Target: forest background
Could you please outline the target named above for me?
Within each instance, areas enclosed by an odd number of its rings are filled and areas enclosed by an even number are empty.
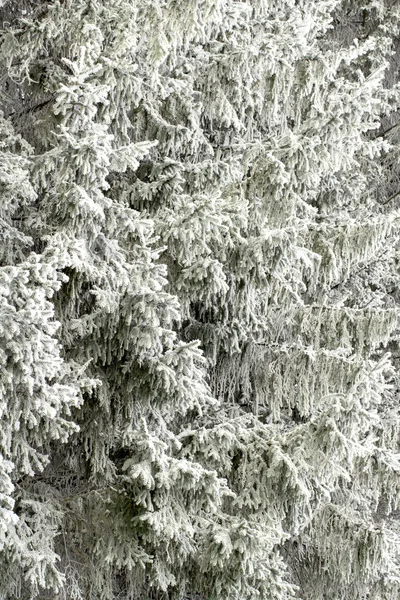
[[[400,192],[399,5],[388,0],[57,0],[0,0],[0,243],[0,600],[290,600],[393,600],[400,597],[400,490],[398,345]]]

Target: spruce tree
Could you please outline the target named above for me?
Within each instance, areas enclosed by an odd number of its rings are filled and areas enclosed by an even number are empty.
[[[1,131],[1,319],[0,569],[2,598],[135,599],[286,600],[290,598],[391,600],[399,594],[399,447],[396,363],[389,352],[396,348],[399,215],[396,188],[398,86],[393,80],[400,11],[383,0],[358,3],[336,0],[187,1],[73,0],[16,3],[4,1],[0,58],[3,83]]]

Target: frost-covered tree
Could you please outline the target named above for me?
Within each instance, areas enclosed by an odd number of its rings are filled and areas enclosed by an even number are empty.
[[[81,404],[81,388],[90,381],[77,381],[74,371],[81,366],[63,360],[56,332],[60,324],[54,319],[53,296],[61,283],[57,268],[48,253],[38,254],[32,251],[33,239],[27,235],[28,226],[22,226],[21,222],[28,218],[37,197],[29,179],[30,156],[33,150],[20,135],[16,135],[9,121],[0,115],[0,173],[2,205],[0,227],[2,243],[0,269],[0,363],[1,367],[0,402],[0,474],[1,519],[0,524],[0,568],[4,589],[14,589],[22,568],[33,590],[47,582],[57,589],[62,581],[55,564],[57,557],[53,548],[54,538],[59,532],[60,515],[51,501],[43,497],[36,498],[23,483],[44,470],[49,461],[49,447],[52,440],[66,441],[77,428],[70,418],[71,410]]]
[[[396,364],[390,354],[397,342],[399,213],[396,193],[398,149],[396,130],[400,97],[395,74],[400,11],[383,0],[358,3],[336,0],[189,0],[185,2],[144,0],[62,0],[50,2],[3,2],[0,56],[2,79],[1,158],[1,320],[0,573],[2,598],[129,599],[286,600],[290,598],[391,600],[399,594],[400,475]]]

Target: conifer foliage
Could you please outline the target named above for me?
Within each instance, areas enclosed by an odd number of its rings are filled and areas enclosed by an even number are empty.
[[[400,437],[396,365],[400,212],[398,184],[400,86],[396,83],[400,10],[390,0],[185,0],[2,0],[0,122],[0,600],[123,600],[290,600],[391,600],[400,594]]]

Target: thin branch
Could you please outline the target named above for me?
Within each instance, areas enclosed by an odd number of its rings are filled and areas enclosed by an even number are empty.
[[[18,112],[15,112],[10,115],[12,119],[13,118],[22,116],[24,114],[32,112],[36,112],[51,103],[55,96],[53,94],[50,98],[35,105],[30,107],[28,107]]]
[[[381,206],[384,206],[397,197],[400,196],[400,191],[397,192],[388,198],[388,199],[381,203]]]

